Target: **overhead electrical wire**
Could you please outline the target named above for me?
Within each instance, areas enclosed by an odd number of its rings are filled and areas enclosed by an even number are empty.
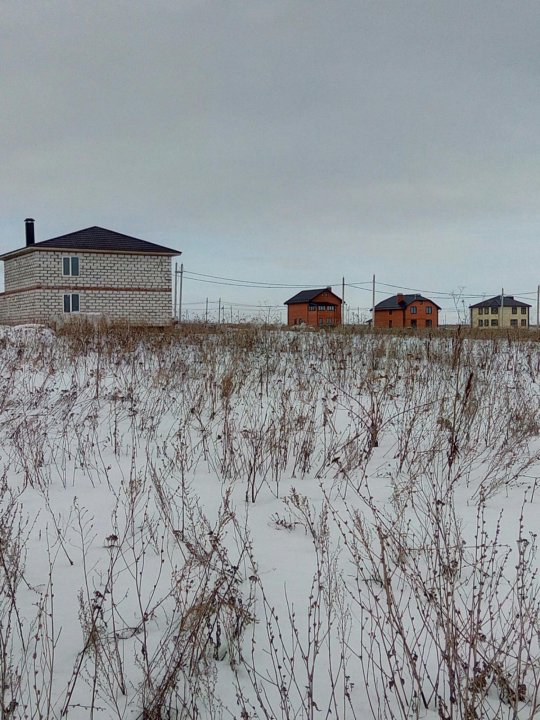
[[[196,282],[213,285],[255,289],[300,289],[305,288],[306,284],[299,285],[293,284],[265,282],[261,281],[240,279],[195,272],[196,271],[184,270],[184,279]],[[375,294],[380,295],[387,293],[378,287],[385,287],[403,291],[407,291],[429,295],[436,299],[451,299],[458,303],[471,299],[482,299],[487,297],[500,295],[500,293],[462,293],[458,291],[451,292],[438,290],[426,290],[377,281],[375,285]],[[355,282],[313,283],[312,287],[324,287],[341,286],[373,293],[373,280]],[[226,304],[240,307],[269,308],[276,308],[280,305],[252,305],[226,302]],[[511,293],[515,297],[536,296],[537,290],[515,293]],[[455,306],[448,308],[441,308],[455,310]]]
[[[209,275],[192,271],[184,270],[184,276],[189,275],[193,275],[198,277],[189,277],[188,279],[200,282],[205,282],[211,284],[220,284],[227,285],[232,284],[235,286],[256,288],[259,287],[262,289],[297,288],[305,287],[305,285],[296,285],[280,283],[260,282],[261,281],[244,280],[220,276]],[[197,278],[210,278],[206,280],[200,279]],[[218,280],[227,282],[213,282]],[[336,285],[339,283],[333,283]]]

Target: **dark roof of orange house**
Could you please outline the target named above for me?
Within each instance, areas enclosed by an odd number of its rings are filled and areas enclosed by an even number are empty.
[[[326,287],[321,289],[305,290],[301,291],[291,298],[284,303],[285,305],[309,303],[324,292],[329,293],[340,303],[343,301],[331,290],[331,288]]]
[[[5,258],[33,249],[87,251],[121,252],[132,253],[155,254],[172,256],[181,255],[179,251],[170,248],[104,228],[93,226],[30,245],[4,254],[0,258]]]
[[[500,307],[501,303],[501,297],[502,296],[498,295],[469,306],[469,308]],[[530,307],[532,306],[519,300],[515,300],[514,296],[504,295],[503,298],[503,307]]]
[[[398,295],[395,295],[388,298],[375,305],[375,310],[398,310],[407,307],[415,301],[426,301],[431,303],[440,310],[441,308],[437,304],[427,298],[424,297],[420,294],[402,294],[402,302],[398,302]]]

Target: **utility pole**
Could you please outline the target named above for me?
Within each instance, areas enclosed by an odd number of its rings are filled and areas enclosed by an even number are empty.
[[[174,286],[173,309],[173,317],[176,321],[177,301],[177,278],[178,268],[178,264],[176,261],[175,265],[174,274]]]
[[[218,303],[218,326],[221,322],[221,298],[219,298]]]
[[[375,327],[375,289],[376,285],[375,274],[373,274],[372,283],[372,329],[376,328]]]
[[[345,297],[345,279],[343,276],[342,279],[342,323],[345,323],[346,318],[345,313],[346,308]]]
[[[540,328],[540,285],[538,285],[537,290],[537,328]]]
[[[182,320],[182,302],[183,280],[183,263],[181,264],[180,273],[180,278],[179,299],[179,316],[178,318],[180,323]]]
[[[504,288],[502,288],[501,291],[500,303],[501,307],[500,312],[499,327],[503,328],[503,316],[504,296]]]
[[[205,322],[207,325],[208,321],[208,298],[206,298],[206,302],[205,317]]]

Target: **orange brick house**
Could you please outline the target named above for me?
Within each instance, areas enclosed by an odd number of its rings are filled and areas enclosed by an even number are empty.
[[[326,288],[302,291],[285,302],[288,312],[287,322],[289,326],[303,324],[314,327],[328,327],[340,325],[342,320],[342,299],[332,292],[331,286]]]
[[[400,293],[382,301],[375,306],[374,321],[375,328],[438,328],[438,314],[440,307],[435,303],[419,294],[404,294]]]

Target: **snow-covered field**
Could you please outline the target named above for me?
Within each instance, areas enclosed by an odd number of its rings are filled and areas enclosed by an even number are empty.
[[[74,332],[59,336],[40,327],[0,328],[0,609],[1,705],[3,718],[285,719],[348,718],[532,718],[540,712],[539,617],[536,546],[540,497],[540,345],[526,340],[495,339],[469,340],[460,336],[410,337],[346,333],[297,333],[261,328],[212,331],[194,326],[175,336]]]

